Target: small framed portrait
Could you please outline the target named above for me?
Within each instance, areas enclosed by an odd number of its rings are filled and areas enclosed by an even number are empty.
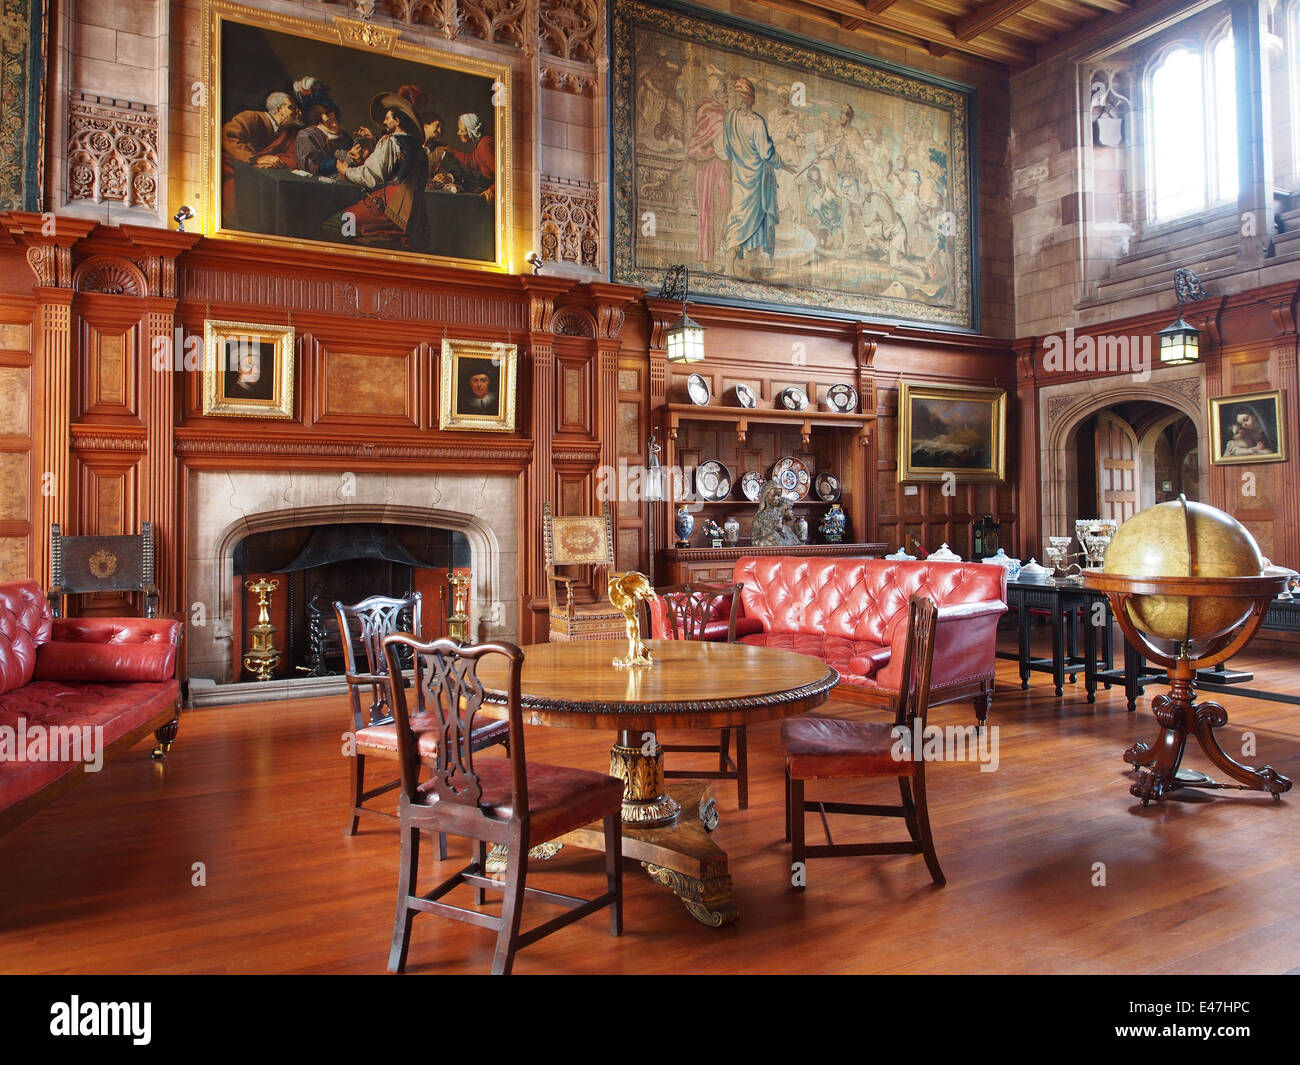
[[[266,325],[210,320],[205,322],[204,341],[203,414],[208,415],[287,419],[294,418],[294,331],[292,326]]]
[[[1005,475],[1006,395],[1004,390],[958,386],[921,385],[901,381],[899,393],[899,447],[898,480],[902,482],[936,482],[951,476],[960,482],[1001,482]]]
[[[517,345],[507,343],[443,339],[442,345],[439,414],[439,428],[513,432],[515,426]]]
[[[1272,391],[1225,396],[1209,399],[1209,417],[1211,436],[1211,463],[1216,464],[1239,464],[1284,461],[1286,456],[1283,434],[1282,395],[1280,389]]]

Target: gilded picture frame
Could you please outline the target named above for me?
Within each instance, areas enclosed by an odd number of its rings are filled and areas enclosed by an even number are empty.
[[[732,16],[668,1],[616,0],[612,21],[611,98],[613,280],[656,289],[672,264],[689,267],[692,300],[778,308],[796,306],[829,316],[903,320],[962,330],[979,329],[978,271],[972,266],[978,243],[973,149],[974,89]]]
[[[1276,462],[1287,460],[1282,390],[1272,390],[1252,393],[1230,395],[1209,399],[1210,457],[1212,465],[1225,465]]]
[[[510,432],[514,430],[518,349],[514,343],[443,339],[442,343],[439,396],[439,428],[445,430],[468,430]]]
[[[900,482],[943,482],[951,477],[957,482],[1002,482],[1005,478],[1006,392],[1000,389],[920,384],[901,381],[899,388],[898,478]]]
[[[204,325],[203,415],[275,419],[294,419],[294,385],[295,335],[292,325],[263,325],[231,321],[207,320]]]
[[[511,69],[508,65],[420,46],[404,39],[401,26],[373,24],[338,15],[326,23],[252,8],[224,0],[206,0],[201,55],[207,82],[194,90],[202,95],[201,154],[205,203],[196,205],[205,235],[294,248],[318,247],[381,258],[413,258],[461,268],[513,272],[513,159]]]

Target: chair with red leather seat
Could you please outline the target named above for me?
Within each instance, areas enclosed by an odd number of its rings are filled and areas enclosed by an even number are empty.
[[[657,599],[648,601],[652,638],[713,641],[734,643],[737,635],[740,592],[744,584],[718,585],[694,582],[657,589]],[[663,771],[666,778],[714,779],[737,780],[738,809],[748,809],[747,739],[746,725],[734,726],[736,737],[736,752],[734,760],[730,752],[731,727],[721,729],[717,744],[661,744],[665,752],[692,753],[717,753],[719,760],[718,769],[710,771],[683,769]],[[752,622],[747,631],[760,631],[761,627]]]
[[[621,813],[624,783],[616,778],[590,771],[526,763],[520,693],[523,652],[511,643],[492,643],[470,646],[442,638],[426,644],[400,632],[383,640],[391,675],[399,673],[404,649],[413,656],[414,680],[409,691],[401,684],[393,687],[393,714],[398,737],[401,774],[401,861],[398,903],[389,962],[390,972],[404,970],[414,914],[427,911],[498,931],[492,973],[509,974],[517,950],[601,908],[609,906],[611,935],[622,933]],[[597,820],[604,820],[606,892],[588,900],[526,887],[528,849]],[[509,735],[508,758],[474,759],[474,717],[484,700],[484,687],[477,674],[479,662],[489,655],[504,655],[509,661],[506,695]],[[424,895],[417,893],[419,835],[433,832],[448,833],[477,840],[475,860]],[[500,917],[438,901],[460,884],[473,885],[479,906],[487,888],[505,891]],[[520,934],[523,898],[534,898],[567,908],[568,912]],[[505,844],[507,865],[505,884],[486,875],[487,843]],[[433,759],[423,755],[423,739],[430,734],[440,739]],[[426,780],[419,779],[424,766],[431,770]]]
[[[383,638],[400,629],[421,635],[421,595],[417,592],[408,598],[373,596],[349,606],[336,601],[334,607],[340,631],[348,692],[352,706],[353,747],[355,754],[351,823],[345,834],[355,836],[361,816],[396,823],[398,816],[363,805],[369,800],[400,787],[400,777],[366,792],[365,788],[365,755],[397,760],[398,739],[392,716],[388,666],[383,647]],[[472,740],[476,749],[508,741],[508,725],[503,721],[486,722]],[[432,757],[436,751],[436,736],[425,739],[425,756]],[[355,646],[359,643],[366,658],[366,669],[361,669]],[[446,858],[446,836],[439,836],[439,858]]]
[[[938,632],[944,614],[931,600],[913,594],[908,603],[908,626],[902,673],[902,686],[894,723],[809,716],[786,719],[781,726],[786,759],[786,839],[791,842],[792,863],[801,863],[806,875],[806,860],[814,858],[907,853],[921,853],[936,885],[947,883],[937,858],[929,822],[925,782],[925,764],[918,749],[897,757],[900,730],[905,729],[908,739],[923,735],[930,696],[930,683]],[[834,802],[805,801],[805,782],[814,779],[891,777],[898,778],[902,801],[900,806]],[[911,841],[863,844],[834,844],[825,815],[829,813],[900,817],[905,820]],[[829,841],[824,845],[805,844],[805,812],[820,811]],[[960,627],[953,631],[960,638]]]

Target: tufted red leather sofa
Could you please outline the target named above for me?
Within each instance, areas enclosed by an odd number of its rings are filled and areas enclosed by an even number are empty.
[[[176,735],[179,686],[175,676],[181,623],[167,619],[131,618],[54,619],[46,596],[35,581],[0,583],[0,835],[22,822],[85,776],[87,766],[125,751],[150,731],[156,732],[162,753]],[[87,728],[100,728],[98,744]],[[93,747],[80,746],[89,737]]]
[[[971,698],[981,725],[991,706],[994,683],[997,622],[1006,609],[1006,568],[975,563],[913,562],[868,559],[764,556],[738,559],[732,580],[744,583],[740,593],[744,616],[760,621],[763,632],[742,637],[741,642],[790,650],[823,659],[842,675],[837,692],[867,703],[894,708],[898,695],[906,635],[909,595],[920,593],[944,608],[939,623],[941,629],[960,627],[960,639],[942,638],[941,645],[955,649],[934,662],[931,687],[931,706]]]

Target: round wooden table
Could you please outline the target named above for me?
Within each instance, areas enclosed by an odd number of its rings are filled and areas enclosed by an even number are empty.
[[[611,660],[626,648],[618,641],[588,641],[540,644],[526,647],[521,680],[521,704],[525,723],[561,727],[618,729],[619,735],[611,750],[610,773],[624,781],[624,854],[639,859],[652,877],[674,890],[698,921],[717,927],[737,920],[725,852],[708,836],[718,821],[708,781],[691,781],[666,789],[657,731],[662,728],[717,728],[749,724],[803,713],[825,702],[840,675],[819,659],[782,650],[740,644],[686,641],[647,641],[653,660],[650,666],[614,667]],[[493,656],[480,664],[478,674],[485,687],[487,703],[505,703],[505,660]],[[602,849],[603,835],[598,824],[567,835],[563,840],[585,848]]]

